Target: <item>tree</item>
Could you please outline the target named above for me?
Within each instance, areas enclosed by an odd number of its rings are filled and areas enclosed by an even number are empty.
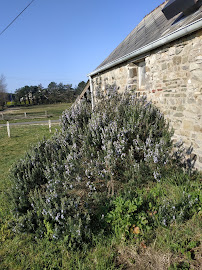
[[[82,81],[81,81],[75,89],[76,93],[76,95],[80,95],[85,87],[86,86],[86,82]]]
[[[7,97],[6,90],[7,86],[5,82],[5,78],[4,75],[1,75],[0,78],[0,107],[3,109],[6,103]]]
[[[29,91],[30,93],[29,88],[29,86],[25,86],[23,87],[22,87],[18,89],[15,91],[16,97],[16,99],[21,103],[19,104],[24,104],[22,103],[26,104],[26,101],[27,99],[30,104],[29,99]]]

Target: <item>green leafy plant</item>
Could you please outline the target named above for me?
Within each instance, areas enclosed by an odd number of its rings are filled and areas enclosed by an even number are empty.
[[[189,270],[190,268],[190,264],[186,262],[179,262],[181,263],[176,263],[171,265],[168,269],[171,270],[179,270],[177,269],[184,270]]]
[[[113,209],[108,213],[106,217],[106,221],[110,224],[112,230],[118,238],[119,237],[126,237],[130,235],[131,234],[142,235],[147,231],[151,229],[151,228],[148,223],[148,215],[142,209],[144,202],[142,198],[143,197],[139,197],[132,199],[134,200],[126,199],[122,198],[124,197],[118,196],[112,203],[112,207]]]

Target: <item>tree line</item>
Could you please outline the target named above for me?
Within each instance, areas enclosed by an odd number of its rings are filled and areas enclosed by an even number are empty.
[[[83,80],[77,86],[73,88],[71,84],[67,84],[52,82],[49,84],[47,88],[44,88],[41,84],[37,86],[25,86],[16,90],[14,96],[14,101],[21,105],[27,104],[29,105],[34,104],[32,105],[39,104],[49,104],[61,102],[73,102],[76,98],[82,91],[84,88],[86,84]]]
[[[73,103],[76,98],[82,92],[86,85],[86,82],[82,81],[76,86],[72,88],[72,84],[67,84],[52,82],[45,88],[40,84],[37,86],[29,86],[27,85],[18,89],[17,88],[13,95],[6,92],[5,76],[4,78],[3,74],[0,78],[0,109],[5,107],[7,105],[31,105],[50,104],[62,102]]]

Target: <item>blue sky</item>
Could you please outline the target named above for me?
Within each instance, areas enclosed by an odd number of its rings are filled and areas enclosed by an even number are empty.
[[[146,0],[142,1],[136,0],[104,0],[100,1],[96,0],[35,0],[29,8],[0,36],[0,75],[2,74],[6,77],[7,89],[8,92],[13,92],[17,89],[26,85],[37,85],[41,83],[45,88],[51,81],[60,82],[65,84],[70,83],[74,86],[78,84],[81,80],[87,81],[87,74],[94,70],[119,44],[134,28],[143,18],[146,15],[163,2],[163,0]],[[32,1],[30,0],[1,0],[0,13],[0,32]]]

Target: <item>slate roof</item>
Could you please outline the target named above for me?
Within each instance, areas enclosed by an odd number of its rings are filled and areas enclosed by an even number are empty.
[[[167,3],[169,1],[167,0],[146,16],[144,18],[120,44],[96,69],[95,71],[100,68],[136,50],[169,34],[177,30],[181,27],[189,24],[202,18],[202,6],[195,12],[189,16],[185,17],[181,14],[176,15],[176,16],[169,20],[168,21],[162,11],[162,10]]]

